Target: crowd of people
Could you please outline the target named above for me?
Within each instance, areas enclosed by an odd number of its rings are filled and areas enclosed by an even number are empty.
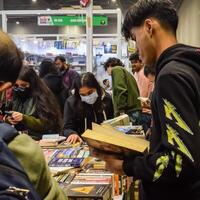
[[[138,59],[131,61],[134,71],[133,75],[126,70],[122,62],[117,58],[110,58],[105,62],[104,67],[105,71],[112,77],[112,89],[108,79],[102,81],[106,87],[101,86],[93,74],[89,72],[81,74],[72,69],[63,56],[57,56],[54,61],[49,59],[45,59],[41,62],[39,70],[39,75],[35,72],[33,67],[28,65],[23,65],[22,69],[14,85],[11,84],[7,91],[11,91],[9,97],[3,94],[2,107],[3,121],[12,125],[19,131],[28,133],[34,140],[40,140],[44,134],[58,134],[66,136],[69,143],[74,143],[78,141],[82,141],[81,135],[87,128],[92,129],[92,122],[100,124],[104,121],[123,114],[128,114],[132,125],[142,125],[145,132],[150,128],[151,120],[151,111],[149,107],[142,103],[139,97],[146,97],[148,100],[153,89],[152,82],[145,77],[144,72],[144,66],[139,58],[138,52],[130,56],[134,56]],[[139,67],[134,67],[137,66],[139,61]],[[108,90],[112,90],[111,94]]]
[[[141,180],[140,191],[140,198],[144,200],[187,199],[195,200],[199,199],[200,167],[200,154],[198,149],[200,141],[200,128],[199,124],[200,112],[198,108],[200,96],[199,92],[200,84],[200,51],[196,48],[177,43],[176,32],[178,21],[178,17],[172,3],[167,0],[140,0],[128,10],[125,17],[122,31],[126,39],[135,39],[138,51],[129,57],[132,67],[132,74],[126,70],[122,62],[117,58],[109,58],[104,65],[104,69],[112,79],[112,85],[107,79],[103,81],[104,89],[91,72],[79,74],[69,65],[64,57],[58,56],[53,60],[46,59],[42,61],[38,75],[32,67],[23,62],[23,56],[6,33],[0,32],[0,78],[1,106],[1,122],[0,127],[1,133],[0,142],[1,146],[6,142],[10,150],[17,159],[28,176],[28,180],[42,199],[67,199],[55,181],[51,178],[49,170],[41,150],[34,140],[40,140],[44,134],[58,134],[66,136],[67,142],[71,143],[82,142],[82,133],[87,129],[91,129],[93,122],[100,124],[104,121],[126,113],[129,117],[132,125],[141,125],[146,133],[146,138],[150,140],[150,150],[148,154],[134,157],[124,157],[122,161],[111,155],[106,155],[92,150],[93,155],[100,158],[106,162],[107,169],[115,173],[128,175]],[[2,134],[4,129],[13,133],[11,139]],[[0,164],[8,162],[0,159]]]

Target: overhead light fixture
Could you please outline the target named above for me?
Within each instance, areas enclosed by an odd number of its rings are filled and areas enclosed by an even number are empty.
[[[112,2],[116,2],[116,0],[112,0]]]
[[[16,21],[16,24],[19,25],[21,23],[18,21]]]
[[[32,0],[32,2],[37,2],[37,0]]]

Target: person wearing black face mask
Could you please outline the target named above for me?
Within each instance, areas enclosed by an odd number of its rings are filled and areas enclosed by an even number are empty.
[[[38,76],[32,68],[28,66],[24,66],[24,67],[19,76],[13,88],[13,105],[11,110],[12,114],[6,117],[6,121],[11,124],[15,126],[18,131],[26,131],[32,138],[37,140],[41,139],[43,134],[54,133],[60,133],[62,121],[61,123],[61,115],[59,107],[56,100],[54,96],[42,80]]]
[[[26,88],[22,87],[16,85],[13,87],[13,91],[14,95],[18,96],[22,101],[24,101],[28,98],[29,98],[31,94],[31,90],[30,87],[24,87]]]

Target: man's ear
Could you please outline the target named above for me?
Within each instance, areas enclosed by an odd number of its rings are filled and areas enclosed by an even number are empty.
[[[153,34],[154,23],[152,19],[146,19],[144,22],[144,28],[145,30],[149,35],[151,38]]]

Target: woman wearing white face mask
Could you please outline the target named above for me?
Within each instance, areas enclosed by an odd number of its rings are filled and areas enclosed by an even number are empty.
[[[110,119],[114,117],[113,105],[111,96],[104,91],[101,87],[93,74],[88,72],[82,75],[80,79],[76,80],[74,84],[75,88],[75,93],[67,99],[65,103],[64,116],[64,135],[66,136],[69,143],[74,143],[78,141],[82,141],[81,134],[87,129],[92,129],[92,122],[100,124],[105,120]]]

